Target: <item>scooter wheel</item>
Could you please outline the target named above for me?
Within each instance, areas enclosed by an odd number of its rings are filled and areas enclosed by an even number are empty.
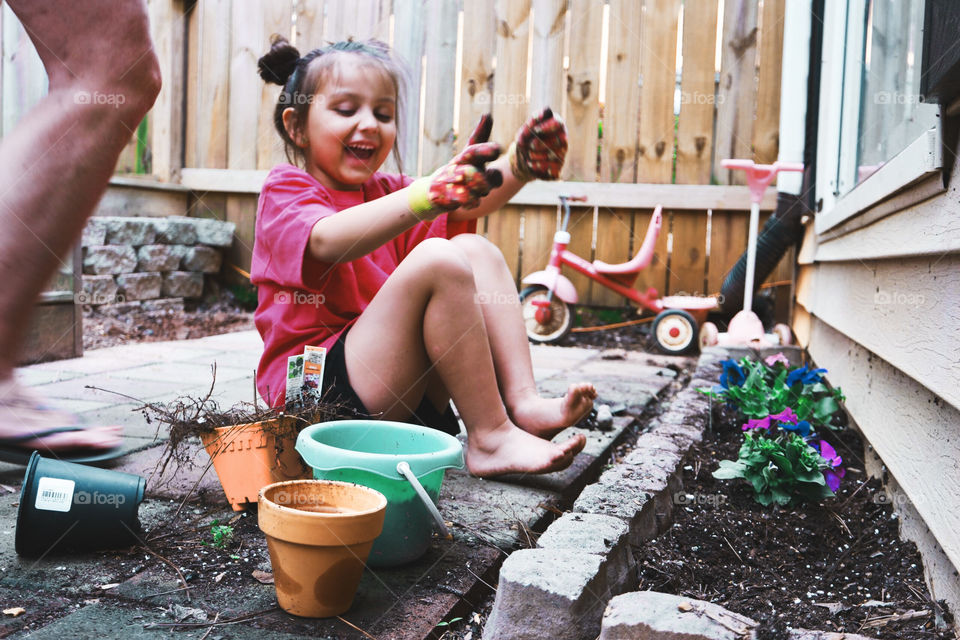
[[[572,327],[573,311],[571,307],[555,295],[551,297],[547,288],[535,285],[523,289],[520,293],[520,301],[525,328],[529,340],[536,343],[548,343],[557,341],[569,333]],[[538,305],[534,302],[545,302],[550,298],[549,304],[546,308],[548,318],[543,322],[538,321],[537,317]]]
[[[711,346],[716,346],[719,342],[719,332],[717,326],[711,322],[706,322],[700,327],[699,338],[699,345],[701,349]]]
[[[665,353],[671,355],[682,355],[694,352],[698,346],[698,339],[697,322],[689,313],[680,309],[668,309],[658,314],[654,320],[652,328],[652,333],[658,347]]]
[[[779,345],[789,345],[793,344],[793,335],[789,326],[785,324],[779,323],[774,325],[773,332],[779,339]]]

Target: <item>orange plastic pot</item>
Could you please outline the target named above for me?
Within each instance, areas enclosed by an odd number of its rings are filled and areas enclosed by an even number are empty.
[[[346,612],[352,604],[373,542],[382,531],[387,501],[382,494],[372,489],[351,483],[319,480],[301,480],[276,483],[263,488],[259,495],[258,524],[266,536],[271,560],[278,603],[288,613],[304,617],[332,617]]]
[[[216,428],[213,432],[200,435],[202,442],[211,459],[228,501],[235,511],[240,511],[248,504],[257,502],[260,489],[269,484],[283,481],[309,478],[310,471],[294,448],[297,434],[293,424],[282,424],[277,420]]]

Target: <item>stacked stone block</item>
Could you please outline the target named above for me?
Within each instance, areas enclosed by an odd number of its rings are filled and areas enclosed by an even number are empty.
[[[82,235],[83,257],[83,292],[80,299],[82,303],[96,306],[121,302],[156,301],[160,299],[197,299],[203,295],[205,275],[218,273],[222,263],[222,250],[232,245],[235,223],[208,219],[179,217],[159,218],[127,217],[94,217],[88,223]]]

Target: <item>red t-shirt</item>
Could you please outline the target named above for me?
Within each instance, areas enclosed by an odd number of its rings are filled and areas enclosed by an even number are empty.
[[[344,330],[356,320],[406,255],[422,240],[432,237],[451,238],[457,234],[476,232],[476,221],[452,222],[444,213],[431,222],[420,223],[368,254],[351,262],[335,264],[320,262],[308,254],[308,242],[312,228],[318,220],[405,187],[412,181],[409,177],[376,172],[358,191],[339,191],[326,188],[306,172],[288,164],[280,164],[269,172],[260,194],[251,269],[251,280],[258,288],[258,305],[255,315],[255,324],[264,341],[264,352],[258,367],[257,384],[260,394],[272,407],[281,404],[285,393],[287,357],[302,353],[306,345],[330,347]]]

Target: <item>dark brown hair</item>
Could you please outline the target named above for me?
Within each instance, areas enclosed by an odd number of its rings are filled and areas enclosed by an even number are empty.
[[[391,52],[387,44],[375,39],[361,41],[349,40],[338,42],[313,50],[301,57],[299,51],[282,36],[275,33],[271,39],[271,50],[258,60],[259,75],[265,82],[277,84],[283,88],[278,98],[273,117],[275,128],[283,140],[287,159],[301,164],[304,160],[304,153],[287,131],[283,122],[283,113],[289,106],[295,110],[295,128],[298,132],[307,119],[307,115],[321,81],[331,74],[343,54],[355,54],[368,58],[366,62],[380,69],[393,83],[397,96],[396,120],[399,140],[401,110],[404,103],[404,67]],[[394,141],[393,156],[402,172],[398,141]]]

